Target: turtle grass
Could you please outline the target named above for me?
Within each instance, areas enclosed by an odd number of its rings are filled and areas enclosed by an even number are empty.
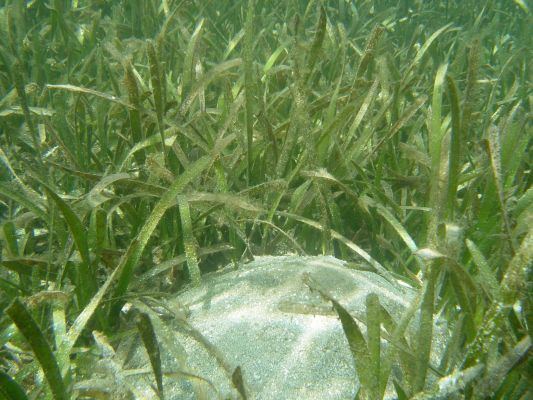
[[[406,325],[415,312],[420,312],[416,350],[416,367],[407,380],[394,382],[398,398],[521,398],[527,395],[530,373],[530,272],[532,256],[530,150],[530,63],[531,9],[526,1],[313,1],[305,2],[197,0],[125,1],[38,1],[6,0],[0,8],[0,237],[1,248],[0,289],[1,394],[11,399],[32,396],[63,398],[81,396],[83,386],[102,396],[113,391],[111,382],[91,382],[90,367],[115,348],[130,333],[120,311],[145,298],[165,298],[190,282],[201,284],[202,275],[226,264],[250,260],[255,254],[331,254],[392,279],[402,279],[420,293],[403,320]],[[430,370],[429,359],[433,321],[439,314],[450,326],[450,339],[437,371]],[[146,347],[153,349],[161,338],[158,322],[142,316],[138,324]],[[369,364],[379,369],[381,356],[374,336],[366,338]],[[341,299],[333,299],[348,338],[355,337]],[[376,382],[366,379],[358,396],[376,399]],[[150,359],[158,395],[164,397],[157,358]],[[369,332],[377,335],[385,320],[368,320]],[[436,386],[428,384],[428,373],[439,376]]]

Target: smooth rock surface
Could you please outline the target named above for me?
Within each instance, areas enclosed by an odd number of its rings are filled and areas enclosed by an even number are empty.
[[[168,303],[168,309],[176,314],[187,314],[185,321],[169,323],[170,335],[174,340],[171,344],[160,337],[164,370],[178,372],[164,380],[166,399],[240,399],[230,376],[236,367],[240,368],[248,399],[353,399],[359,384],[356,375],[353,358],[339,320],[329,303],[315,291],[311,291],[302,278],[306,273],[343,306],[357,321],[363,333],[366,309],[365,298],[369,293],[376,293],[381,303],[397,322],[416,292],[405,284],[391,283],[374,273],[349,269],[344,262],[332,257],[312,257],[284,256],[280,257],[261,257],[236,269],[231,266],[224,271],[205,276],[201,287],[187,289]],[[131,368],[147,367],[149,363],[142,345],[137,344],[137,353],[127,365]],[[140,392],[154,382],[154,378],[148,374],[135,382]],[[442,345],[435,340],[433,353],[440,353]],[[389,392],[386,398],[394,398]]]

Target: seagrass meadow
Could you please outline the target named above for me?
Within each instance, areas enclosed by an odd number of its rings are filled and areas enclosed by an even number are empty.
[[[360,378],[355,399],[380,399],[387,381],[397,399],[531,399],[532,366],[531,270],[533,254],[533,192],[531,188],[532,11],[528,0],[306,0],[0,0],[0,399],[116,399],[167,398],[163,379],[203,380],[188,369],[167,371],[160,362],[159,345],[167,333],[160,306],[186,287],[200,287],[206,276],[228,264],[239,266],[262,255],[331,255],[346,262],[346,268],[373,272],[412,287],[415,294],[403,313],[389,318],[376,302],[356,323],[340,297],[323,293],[341,323]],[[152,397],[141,394],[126,378],[132,375],[117,349],[135,335],[150,356],[144,372],[152,381]],[[445,346],[437,362],[430,360],[435,320],[446,321]],[[237,367],[230,381],[242,399],[256,399]],[[412,366],[398,380],[387,367],[397,362]],[[391,349],[401,342],[399,351],[379,351],[382,341]],[[407,341],[403,335],[408,323],[415,332]]]

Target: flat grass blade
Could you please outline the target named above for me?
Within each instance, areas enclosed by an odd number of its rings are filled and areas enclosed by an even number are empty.
[[[6,373],[0,370],[0,395],[7,400],[28,400],[28,398],[21,386],[11,377]]]
[[[504,179],[501,162],[501,143],[499,130],[496,126],[492,125],[489,127],[488,138],[488,146],[492,172],[498,196],[499,204],[501,209],[502,217],[507,236],[512,250],[516,252],[515,247],[514,238],[512,233],[505,201],[504,184],[503,186]]]
[[[194,285],[199,285],[201,282],[201,272],[198,265],[198,259],[196,250],[197,244],[196,244],[192,230],[192,224],[189,205],[186,196],[178,195],[177,200],[181,220],[183,240],[189,275],[191,280]]]
[[[442,103],[443,87],[448,65],[449,64],[442,64],[437,71],[434,82],[430,124],[429,141],[429,152],[431,160],[431,176],[430,181],[429,204],[433,211],[430,218],[427,238],[427,242],[432,245],[436,245],[436,233],[437,225],[443,218],[445,195],[442,185],[441,156],[442,141],[444,133],[441,129],[442,123]]]
[[[413,393],[421,392],[425,387],[429,365],[429,361],[433,335],[433,320],[435,296],[435,288],[440,266],[436,264],[443,261],[436,261],[431,264],[427,272],[423,288],[421,288],[423,295],[420,307],[420,316],[416,338],[416,366],[413,384]]]
[[[202,18],[198,22],[193,33],[192,34],[188,43],[183,62],[182,85],[182,99],[185,100],[186,96],[190,96],[189,92],[192,86],[194,66],[195,64],[195,60],[198,56],[198,47],[202,37],[204,23],[206,19]]]
[[[141,335],[142,340],[148,355],[156,381],[159,399],[164,400],[163,381],[162,368],[161,363],[160,350],[154,328],[148,314],[140,313],[137,322],[137,327]]]
[[[134,145],[141,142],[144,138],[144,134],[140,111],[141,105],[137,80],[131,63],[126,63],[124,66],[124,81],[128,94],[129,102],[134,106],[128,110],[131,130],[131,143]],[[140,151],[135,154],[135,158],[139,166],[144,165],[145,155],[143,151]]]
[[[36,153],[32,155],[37,161],[42,166],[41,147],[38,139],[38,135],[33,118],[30,111],[28,98],[26,93],[22,75],[22,66],[20,62],[16,60],[13,66],[13,79],[18,95],[23,112],[26,123],[30,132],[33,144],[33,148]]]
[[[161,147],[164,155],[165,153],[165,139],[163,122],[165,102],[164,101],[164,92],[163,85],[165,81],[163,73],[157,54],[156,49],[152,41],[148,41],[147,46],[147,52],[149,61],[151,81],[154,101],[157,119],[157,124],[161,139]]]
[[[378,80],[375,80],[372,85],[368,92],[355,117],[351,125],[345,140],[345,144],[349,144],[354,136],[357,129],[363,120],[368,110],[376,96],[379,83]]]
[[[465,145],[462,140],[461,123],[461,119],[458,90],[454,79],[450,75],[446,75],[446,79],[451,108],[452,125],[449,156],[447,200],[448,205],[447,209],[449,218],[453,219],[455,208],[456,196],[462,158],[463,149]]]
[[[325,10],[323,6],[320,6],[319,20],[318,20],[314,38],[309,52],[307,64],[308,80],[311,76],[313,72],[316,63],[319,57],[326,31],[326,27],[327,19]]]
[[[368,368],[372,377],[371,381],[367,383],[367,389],[370,394],[369,398],[378,399],[382,398],[382,386],[384,390],[384,383],[380,380],[384,378],[382,375],[381,350],[381,307],[378,295],[374,293],[368,295],[366,298],[366,315],[367,337],[369,360],[370,364],[364,367]]]
[[[234,51],[237,46],[242,39],[244,37],[245,33],[244,29],[241,29],[228,43],[226,50],[223,57],[224,60],[228,58],[230,54]]]
[[[254,33],[253,24],[255,9],[255,0],[248,0],[248,4],[246,14],[246,18],[244,32],[244,61],[243,59],[244,75],[245,103],[246,121],[247,165],[247,176],[248,184],[250,184],[252,173],[252,160],[253,138],[253,119],[254,89],[255,83],[253,71],[253,55]]]
[[[372,358],[368,345],[359,327],[353,318],[345,308],[320,286],[320,283],[312,280],[310,276],[304,275],[304,282],[312,290],[317,290],[324,298],[332,303],[333,307],[339,318],[351,352],[354,360],[355,366],[361,385],[361,394],[370,398],[376,398],[376,394],[373,390],[377,389],[375,383],[379,381],[378,375],[373,375],[376,360]],[[375,300],[370,299],[370,303]]]
[[[366,71],[370,63],[374,57],[374,53],[380,38],[384,31],[384,28],[381,26],[375,26],[370,35],[366,44],[365,49],[362,56],[358,66],[356,74],[356,78],[361,78]]]
[[[17,297],[6,309],[6,313],[13,321],[19,330],[28,342],[41,366],[45,376],[50,386],[54,399],[59,400],[65,400],[69,399],[63,379],[57,362],[50,346],[41,330],[26,308]]]
[[[466,239],[466,246],[472,257],[472,259],[478,270],[479,279],[477,280],[479,284],[483,288],[490,299],[498,301],[500,298],[500,287],[497,279],[488,262],[483,254],[473,241]]]

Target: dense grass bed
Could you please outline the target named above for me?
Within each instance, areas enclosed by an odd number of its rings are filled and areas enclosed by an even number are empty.
[[[165,299],[187,284],[201,285],[202,275],[223,266],[266,254],[334,255],[359,267],[402,280],[419,291],[411,310],[420,312],[417,340],[407,344],[416,356],[415,367],[401,382],[394,382],[398,398],[526,399],[531,393],[531,270],[533,247],[533,193],[531,189],[531,10],[527,0],[447,1],[102,0],[1,1],[0,9],[0,399],[110,397],[114,384],[92,380],[91,369],[100,359],[122,365],[113,355],[120,341],[135,333],[122,309],[132,301]],[[373,366],[357,395],[363,400],[380,397],[373,380],[390,360],[372,350],[377,337],[368,337],[353,354]],[[437,317],[446,319],[450,332],[447,349],[435,371],[429,364],[432,322]],[[142,312],[137,325],[147,349],[156,354],[158,336],[154,316]],[[354,337],[349,316],[343,313],[342,299],[333,299],[349,340]],[[161,399],[161,369],[156,356],[151,364]],[[379,336],[380,319],[369,321]],[[439,378],[430,385],[429,373]]]

